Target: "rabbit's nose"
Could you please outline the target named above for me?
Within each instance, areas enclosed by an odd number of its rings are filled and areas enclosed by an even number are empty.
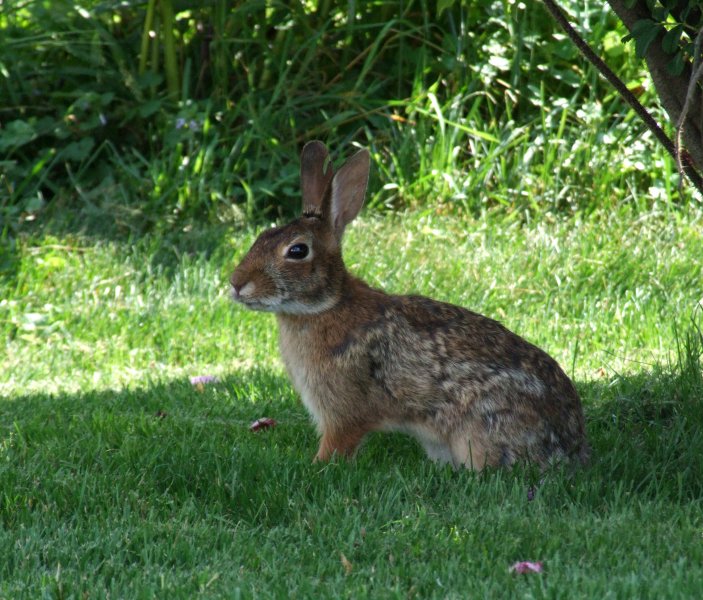
[[[243,284],[235,271],[230,277],[229,282],[232,288],[235,295],[239,295],[239,293],[243,285]]]
[[[232,290],[232,295],[234,299],[239,300],[251,296],[254,292],[256,286],[253,281],[247,279],[236,272],[230,277],[230,283]]]

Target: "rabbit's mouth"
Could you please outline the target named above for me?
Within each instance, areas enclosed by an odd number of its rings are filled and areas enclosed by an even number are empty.
[[[274,312],[278,312],[281,303],[279,298],[274,298],[269,299],[263,298],[256,298],[244,297],[236,292],[233,288],[231,291],[231,299],[235,302],[241,304],[247,308],[255,311]]]
[[[232,290],[231,297],[235,302],[240,304],[251,310],[263,312],[269,312],[290,315],[312,315],[321,313],[329,310],[337,304],[338,300],[335,296],[331,296],[316,302],[304,302],[283,297],[259,298],[244,297]]]

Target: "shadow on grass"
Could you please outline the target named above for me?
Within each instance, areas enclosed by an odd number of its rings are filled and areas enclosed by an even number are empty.
[[[371,489],[387,489],[390,479],[407,487],[406,493],[430,503],[498,484],[526,489],[525,473],[501,471],[478,474],[438,467],[426,460],[419,446],[404,436],[374,434],[352,463],[342,461],[324,465],[310,463],[318,444],[314,428],[285,378],[264,369],[234,372],[219,383],[198,389],[187,380],[148,384],[130,389],[49,395],[33,394],[0,401],[0,425],[5,433],[0,443],[0,514],[6,525],[29,517],[37,509],[65,515],[131,510],[147,516],[154,512],[174,516],[185,505],[199,513],[217,513],[226,521],[271,524],[296,518],[302,502],[323,507],[330,497],[363,497]],[[536,499],[556,511],[573,504],[595,510],[632,498],[682,504],[700,500],[703,495],[703,399],[698,382],[659,373],[648,373],[607,382],[585,382],[578,385],[585,403],[594,461],[590,467],[546,484]],[[258,433],[250,431],[250,423],[261,417],[274,417],[278,426]]]
[[[613,484],[619,484],[631,494],[683,502],[703,498],[703,481],[700,476],[703,471],[703,390],[699,370],[697,376],[691,377],[691,371],[675,375],[659,372],[647,372],[606,382],[590,382],[579,385],[580,392],[588,404],[587,413],[588,427],[593,449],[593,463],[591,467],[594,476],[603,478],[603,493],[607,494]]]

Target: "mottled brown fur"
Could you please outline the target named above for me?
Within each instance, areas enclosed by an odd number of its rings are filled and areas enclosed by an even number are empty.
[[[322,167],[328,153],[318,141],[303,150],[304,207],[309,216],[263,233],[231,277],[235,299],[254,309],[275,311],[279,325],[281,353],[293,383],[317,425],[322,438],[316,459],[325,461],[334,453],[351,455],[368,432],[375,430],[400,430],[416,437],[432,459],[473,468],[508,465],[524,459],[543,465],[562,457],[575,457],[585,463],[589,454],[580,399],[572,383],[553,358],[495,321],[465,309],[419,296],[393,296],[372,288],[347,272],[342,261],[340,242],[344,228],[359,212],[366,185],[369,157],[361,150],[334,176]],[[304,261],[287,258],[286,249],[298,242],[309,246],[310,254]]]

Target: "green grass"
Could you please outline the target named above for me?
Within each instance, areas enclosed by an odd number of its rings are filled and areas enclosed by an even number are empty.
[[[345,245],[348,267],[375,284],[396,292],[416,291],[461,304],[497,318],[551,352],[574,377],[583,399],[595,457],[591,468],[571,474],[552,473],[529,502],[526,494],[535,477],[529,471],[473,473],[434,466],[412,440],[399,435],[373,435],[354,461],[312,465],[316,435],[278,360],[273,317],[241,310],[228,301],[226,278],[256,232],[203,227],[169,238],[101,239],[93,232],[42,231],[18,238],[0,284],[0,330],[5,341],[0,357],[0,597],[288,597],[356,597],[696,598],[703,578],[703,382],[701,374],[701,213],[692,210],[622,208],[538,223],[489,212],[474,220],[415,213],[384,218],[370,215],[349,230]],[[514,576],[507,569],[517,560],[544,560],[546,574]],[[200,374],[218,374],[221,383],[197,391],[187,377]],[[253,435],[247,426],[262,415],[276,418],[277,428]]]

